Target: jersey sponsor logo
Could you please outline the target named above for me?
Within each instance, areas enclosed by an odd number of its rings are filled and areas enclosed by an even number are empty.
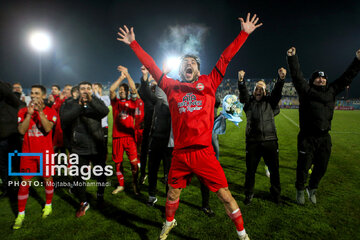
[[[196,85],[196,89],[198,89],[200,91],[204,90],[204,84],[203,83],[199,83]]]
[[[135,115],[137,116],[142,114],[140,108],[136,108],[135,111]]]
[[[28,136],[31,137],[39,137],[44,136],[42,132],[40,131],[36,125],[37,124],[34,124],[31,129],[28,130]]]
[[[188,93],[183,97],[182,102],[178,102],[178,106],[180,114],[183,113],[188,112],[186,111],[191,112],[202,109],[202,100],[197,100],[197,96],[192,93]]]

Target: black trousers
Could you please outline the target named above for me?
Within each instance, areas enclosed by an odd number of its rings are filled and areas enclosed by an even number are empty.
[[[157,187],[158,172],[160,165],[161,159],[163,162],[163,167],[164,171],[165,181],[167,184],[167,177],[170,169],[172,153],[173,148],[171,148],[167,147],[168,143],[168,139],[155,138],[151,138],[151,142],[149,154],[149,164],[148,168],[149,180],[149,186],[148,190],[149,196],[155,196]],[[166,194],[168,191],[168,186],[166,183]]]
[[[149,147],[149,139],[150,139],[149,135],[150,133],[151,123],[150,121],[150,126],[145,126],[143,133],[143,137],[141,146],[140,161],[141,166],[140,167],[140,173],[142,177],[145,176],[146,172],[146,168],[147,164]]]
[[[97,166],[101,166],[104,170],[105,166],[105,159],[103,154],[99,154],[95,155],[79,155],[79,162],[77,165],[79,168],[79,175],[74,177],[74,185],[75,193],[81,202],[83,202],[87,201],[86,194],[86,180],[82,179],[82,175],[80,170],[82,166],[90,165],[90,161],[92,164],[92,168],[95,168]],[[106,175],[104,174],[99,175],[101,176],[96,176],[97,181],[98,185],[97,194],[99,196],[103,196],[105,188],[106,180]],[[91,176],[93,176],[93,172],[91,172]]]
[[[21,136],[18,134],[14,134],[4,139],[0,139],[0,176],[3,183],[2,185],[3,191],[5,191],[9,190],[8,180],[9,181],[10,180],[8,174],[8,168],[9,170],[8,162],[9,164],[8,153],[16,151],[21,152],[22,145]],[[20,156],[16,156],[11,158],[12,167],[11,165],[12,172],[16,172],[16,173],[20,172]]]
[[[255,176],[256,170],[262,156],[266,165],[267,165],[270,172],[270,182],[271,184],[270,191],[273,196],[279,196],[281,191],[279,171],[279,164],[278,145],[278,141],[265,141],[261,142],[246,142],[246,163],[247,171],[246,169],[245,190],[245,194],[248,195],[253,194],[254,190],[255,180]]]
[[[331,142],[331,136],[327,133],[316,136],[311,136],[307,134],[300,132],[298,136],[298,155],[296,177],[296,181],[295,186],[297,190],[304,190],[307,180],[308,176],[308,172],[312,164],[314,165],[313,170],[310,177],[309,186],[310,189],[317,189],[319,184],[327,169],[328,164],[331,152],[332,143]]]

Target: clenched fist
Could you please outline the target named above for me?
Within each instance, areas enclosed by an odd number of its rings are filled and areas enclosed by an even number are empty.
[[[278,74],[281,80],[282,78],[282,80],[285,79],[286,75],[287,72],[285,68],[281,67],[282,68],[278,69]]]
[[[287,56],[294,56],[296,53],[296,48],[295,47],[291,47],[287,52]]]
[[[241,70],[238,72],[238,78],[239,82],[242,82],[244,78],[245,74],[245,71]]]

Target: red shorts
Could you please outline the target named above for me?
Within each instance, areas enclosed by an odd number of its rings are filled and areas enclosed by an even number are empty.
[[[142,142],[143,136],[143,129],[135,129],[135,141],[137,146],[140,146]]]
[[[133,137],[122,137],[120,138],[114,138],[112,144],[113,142],[112,158],[115,163],[120,163],[123,161],[123,157],[124,151],[125,151],[130,161],[130,162],[137,158],[137,151],[135,142]]]
[[[200,180],[208,187],[210,191],[217,192],[220,188],[224,188],[229,187],[223,170],[218,160],[217,159],[212,146],[203,148],[194,148],[188,149],[174,150],[169,173],[168,179],[168,183],[174,188],[185,188],[188,183],[190,183],[192,175],[196,174]]]
[[[39,162],[40,164],[40,160],[39,158],[29,157],[21,157],[20,164],[20,172],[23,173],[39,173],[40,169]],[[55,165],[51,163],[51,160],[49,164],[46,164],[46,161],[44,157],[43,160],[43,172],[42,176],[46,178],[49,177],[51,177],[52,166],[54,166]],[[35,176],[21,176],[25,179],[30,179]]]

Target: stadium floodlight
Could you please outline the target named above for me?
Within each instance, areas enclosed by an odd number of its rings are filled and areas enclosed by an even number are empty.
[[[49,34],[43,31],[35,31],[30,34],[30,39],[29,37],[30,44],[33,49],[38,52],[39,56],[39,83],[41,86],[42,82],[42,67],[41,54],[44,52],[49,50],[51,46],[51,38]]]
[[[30,44],[35,51],[42,52],[49,50],[51,46],[51,42],[50,35],[45,32],[41,31],[37,31],[30,34]]]

